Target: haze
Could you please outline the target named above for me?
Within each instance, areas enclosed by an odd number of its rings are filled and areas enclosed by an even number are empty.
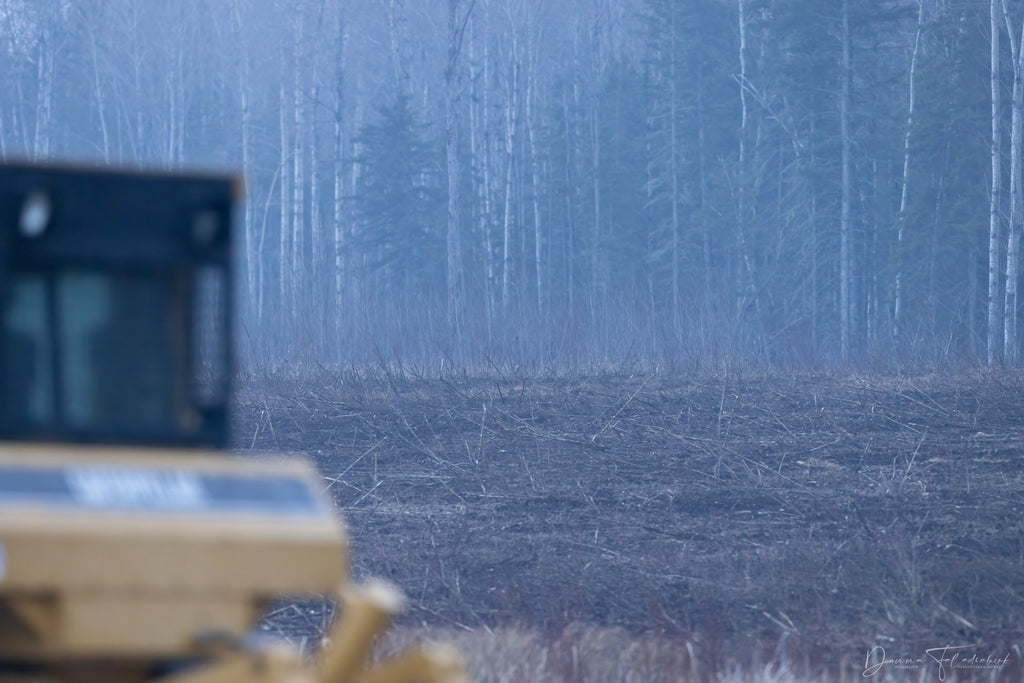
[[[1024,106],[1013,98],[1022,8],[941,0],[824,3],[813,0],[573,0],[375,0],[283,2],[264,0],[89,0],[54,2],[5,1],[0,6],[0,152],[6,158],[56,158],[163,168],[217,168],[244,172],[247,190],[238,243],[242,354],[251,364],[400,362],[426,368],[507,365],[562,368],[622,365],[693,367],[736,361],[791,367],[902,363],[1015,362],[1018,356],[1017,248],[1021,223],[1020,138],[1009,130]]]

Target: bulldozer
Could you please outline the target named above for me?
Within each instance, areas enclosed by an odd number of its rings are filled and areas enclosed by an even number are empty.
[[[230,174],[175,173],[53,164],[7,163],[0,166],[0,681],[162,683],[276,682],[459,683],[467,678],[458,654],[449,646],[429,646],[380,662],[372,656],[373,642],[404,602],[400,590],[377,579],[354,586],[347,578],[347,533],[313,464],[300,459],[239,457],[229,452],[234,363],[233,226],[243,188],[241,179]],[[340,605],[320,651],[315,656],[263,635],[257,627],[268,606],[300,596],[325,596]]]

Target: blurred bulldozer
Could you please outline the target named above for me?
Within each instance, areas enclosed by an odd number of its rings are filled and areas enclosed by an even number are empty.
[[[346,583],[346,537],[313,467],[306,462],[242,459],[227,454],[232,368],[231,225],[240,183],[231,177],[174,175],[48,166],[8,165],[0,167],[0,681],[335,682],[464,681],[458,655],[445,648],[424,649],[375,666],[367,663],[373,640],[401,605],[401,593],[383,581],[355,587]],[[343,606],[317,661],[255,634],[257,621],[270,603],[302,594],[336,597]]]

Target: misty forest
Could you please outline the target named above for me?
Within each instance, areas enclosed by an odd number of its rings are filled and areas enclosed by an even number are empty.
[[[0,0],[0,157],[172,170],[210,169],[245,174],[237,221],[237,334],[241,359],[232,445],[243,455],[301,454],[313,461],[351,531],[351,577],[384,576],[411,598],[391,637],[456,641],[476,680],[509,682],[858,680],[891,667],[874,680],[1021,680],[1024,601],[1024,410],[1024,330],[1019,281],[1024,210],[1024,0]],[[320,644],[328,606],[272,609],[261,627]],[[952,677],[923,654],[947,643],[985,665]]]
[[[247,188],[238,239],[242,352],[255,365],[296,359],[319,363],[405,362],[420,367],[457,366],[593,367],[632,362],[664,367],[710,366],[728,360],[804,368],[882,362],[1015,364],[1021,355],[1018,285],[1020,232],[1024,216],[1021,125],[1024,114],[1024,2],[977,0],[582,0],[555,3],[538,0],[182,0],[170,3],[128,0],[2,1],[0,152],[6,158],[58,158],[163,169],[200,168],[244,171]]]

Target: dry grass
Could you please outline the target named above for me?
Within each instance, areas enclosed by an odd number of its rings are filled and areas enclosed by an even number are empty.
[[[424,642],[435,641],[454,644],[463,655],[473,680],[482,683],[523,683],[586,682],[665,683],[705,679],[696,667],[692,644],[660,638],[652,635],[632,636],[623,629],[614,627],[583,627],[572,625],[555,638],[547,637],[538,630],[520,627],[504,627],[492,630],[466,631],[403,628],[390,631],[381,644],[381,653],[398,652]]]
[[[431,642],[454,644],[462,654],[473,681],[485,683],[797,683],[816,681],[891,683],[941,681],[945,683],[1016,680],[1012,672],[999,667],[976,670],[942,670],[933,662],[906,668],[890,665],[875,672],[866,671],[863,660],[848,660],[823,669],[809,670],[805,665],[787,662],[785,657],[777,654],[760,663],[746,653],[737,653],[739,661],[727,661],[722,669],[704,666],[700,656],[700,646],[694,643],[647,634],[635,636],[620,628],[572,625],[556,637],[546,637],[534,628],[508,627],[492,630],[466,631],[420,628],[394,629],[386,634],[377,651],[383,657]]]
[[[352,533],[353,577],[385,576],[407,590],[411,607],[385,645],[430,637],[456,641],[467,654],[475,678],[482,681],[940,681],[937,665],[883,669],[871,679],[863,677],[866,651],[881,643],[892,656],[923,658],[926,647],[966,644],[982,653],[1011,653],[1014,664],[1004,669],[942,672],[944,681],[1021,680],[1021,616],[1024,612],[1024,477],[1019,465],[1024,435],[1024,372],[979,372],[953,376],[890,377],[757,375],[431,378],[392,374],[380,378],[341,373],[311,380],[252,383],[241,396],[238,444],[246,450],[304,453],[316,461]],[[281,631],[316,639],[320,614],[283,609],[276,620]]]

